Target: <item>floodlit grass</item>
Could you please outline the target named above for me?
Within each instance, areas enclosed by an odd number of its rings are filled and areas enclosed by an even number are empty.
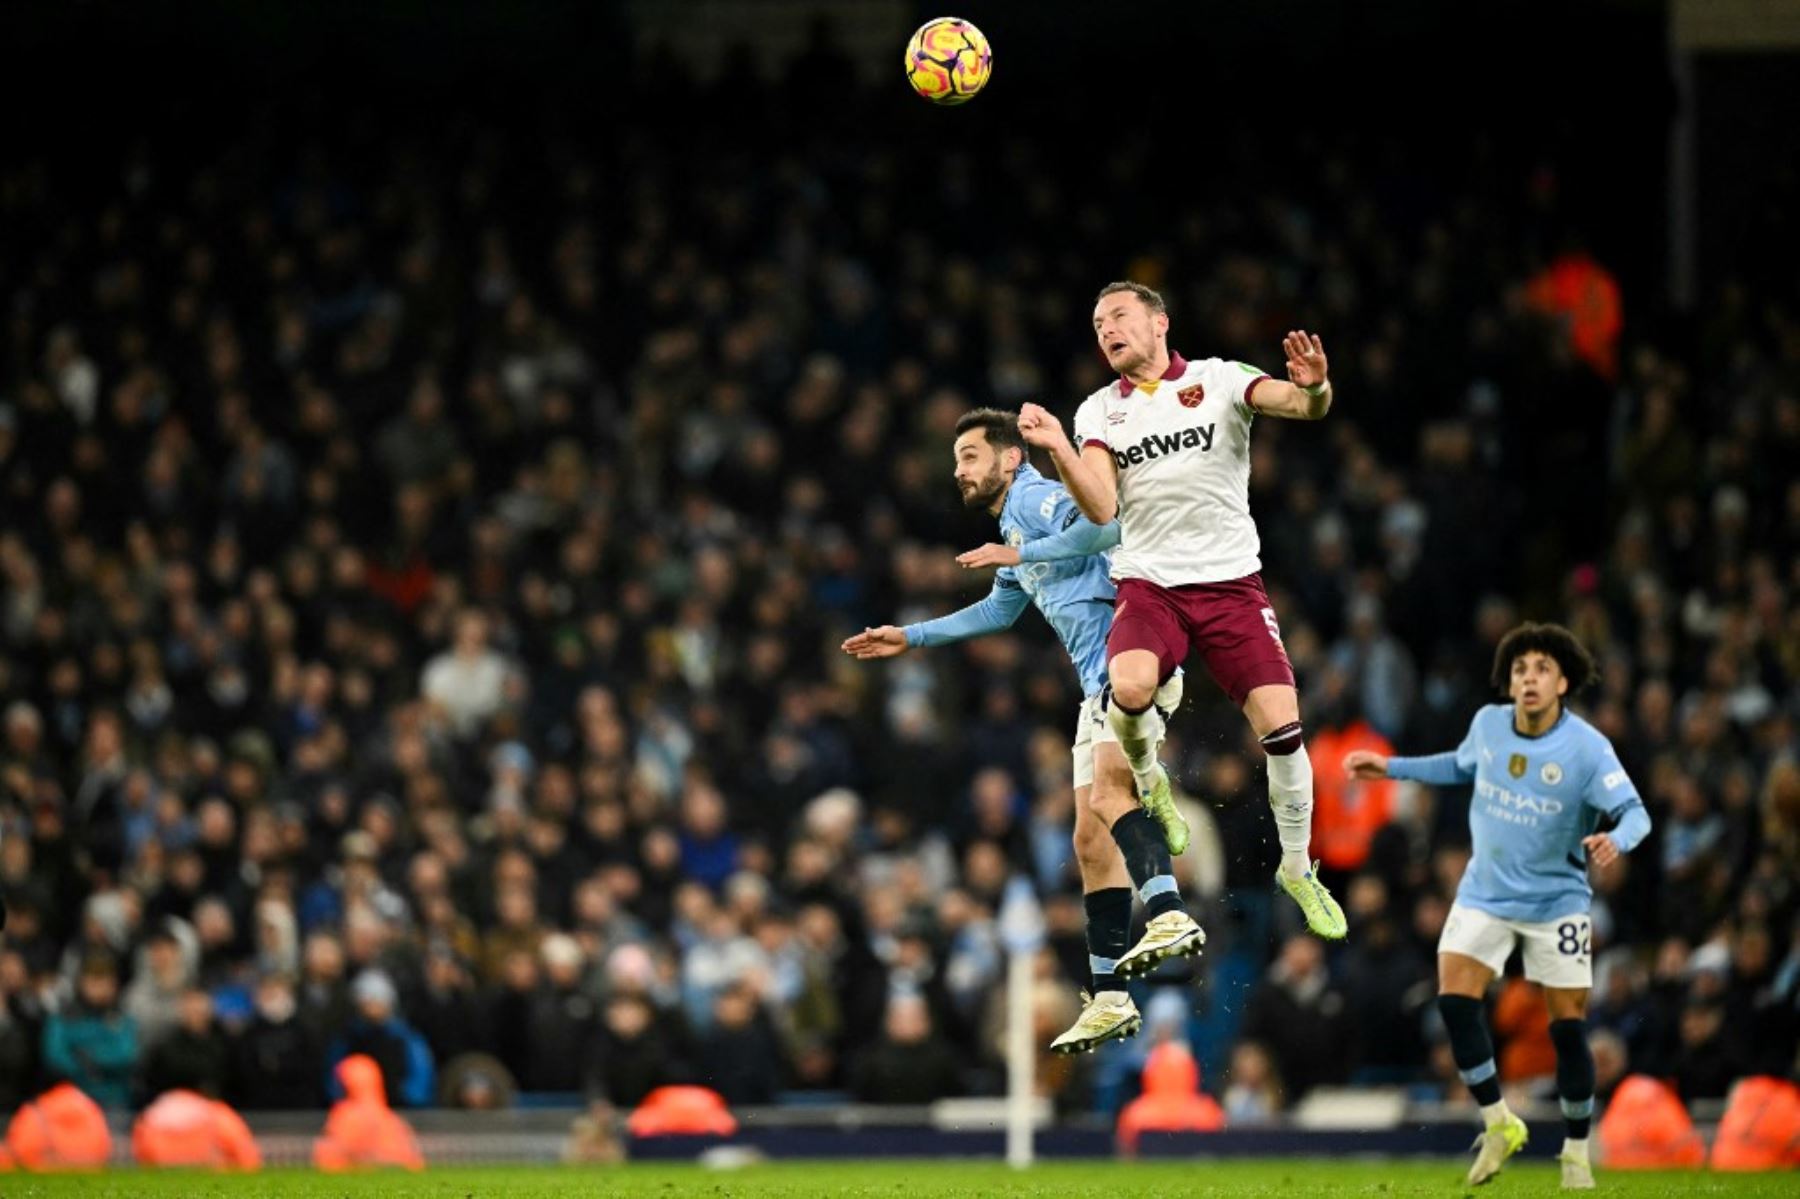
[[[327,1175],[298,1170],[276,1170],[249,1177],[126,1170],[87,1176],[0,1175],[0,1194],[9,1199],[60,1199],[74,1196],[113,1199],[375,1199],[456,1199],[706,1195],[721,1199],[736,1197],[839,1195],[931,1199],[938,1196],[1134,1196],[1138,1195],[1297,1196],[1328,1194],[1379,1196],[1447,1196],[1464,1194],[1461,1162],[1306,1161],[1195,1161],[1138,1163],[1045,1163],[1021,1173],[992,1162],[914,1162],[763,1164],[732,1170],[651,1164],[603,1168],[522,1167],[497,1169],[446,1168],[421,1174]],[[1795,1175],[1723,1175],[1704,1172],[1600,1172],[1598,1194],[1623,1196],[1796,1195]],[[1554,1166],[1519,1162],[1483,1193],[1496,1199],[1560,1193]]]

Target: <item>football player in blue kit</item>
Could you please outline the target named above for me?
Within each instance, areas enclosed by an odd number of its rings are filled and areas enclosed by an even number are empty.
[[[1544,986],[1566,1133],[1561,1159],[1564,1188],[1587,1189],[1594,1185],[1587,1149],[1596,1073],[1585,1033],[1592,978],[1589,861],[1603,868],[1638,846],[1651,829],[1648,812],[1607,737],[1565,706],[1595,675],[1593,659],[1572,633],[1558,625],[1527,623],[1507,633],[1497,648],[1491,681],[1513,701],[1481,708],[1457,750],[1421,757],[1388,757],[1362,750],[1345,757],[1350,777],[1410,780],[1440,786],[1473,786],[1470,807],[1472,854],[1438,945],[1440,1006],[1460,1074],[1481,1107],[1485,1125],[1467,1181],[1484,1184],[1527,1142],[1527,1126],[1503,1103],[1483,1008],[1484,992],[1519,946],[1526,978]]]
[[[964,415],[956,425],[955,478],[966,506],[984,508],[999,519],[1003,543],[985,546],[958,557],[965,567],[999,566],[990,595],[957,612],[924,623],[869,628],[843,642],[843,651],[861,660],[875,660],[1002,631],[1034,604],[1054,629],[1081,677],[1084,699],[1078,714],[1072,750],[1076,811],[1074,846],[1084,892],[1093,990],[1075,1024],[1051,1044],[1056,1052],[1075,1053],[1137,1032],[1143,1022],[1123,983],[1132,967],[1149,968],[1166,958],[1199,953],[1205,936],[1182,906],[1171,859],[1186,849],[1190,832],[1175,806],[1166,771],[1158,765],[1153,786],[1139,801],[1134,776],[1105,714],[1106,648],[1116,590],[1109,576],[1111,549],[1120,543],[1117,523],[1097,527],[1082,516],[1066,490],[1030,465],[1015,413],[980,408]],[[1154,923],[1136,946],[1129,941],[1134,891]],[[1155,704],[1170,711],[1180,704],[1182,677],[1178,672],[1157,690]]]

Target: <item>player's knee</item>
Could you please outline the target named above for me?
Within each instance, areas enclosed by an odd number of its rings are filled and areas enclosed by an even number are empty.
[[[1085,818],[1077,821],[1076,836],[1081,836],[1084,830],[1103,844],[1110,844],[1110,822],[1123,811],[1136,805],[1136,796],[1128,769],[1121,763],[1119,772],[1111,772],[1096,781],[1085,800]]]
[[[1146,710],[1152,705],[1157,685],[1157,680],[1154,671],[1120,670],[1111,675],[1111,702],[1130,712],[1140,712]]]

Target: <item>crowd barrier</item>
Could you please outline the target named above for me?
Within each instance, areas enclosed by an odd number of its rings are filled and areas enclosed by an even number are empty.
[[[619,1114],[619,1142],[629,1160],[684,1161],[729,1146],[745,1155],[772,1159],[997,1158],[1004,1156],[1003,1102],[955,1101],[931,1107],[855,1105],[748,1107],[735,1110],[741,1126],[735,1137],[629,1137]],[[1406,1104],[1377,1127],[1312,1127],[1294,1116],[1207,1133],[1144,1133],[1136,1155],[1141,1158],[1328,1157],[1460,1157],[1467,1152],[1476,1128],[1468,1109]],[[572,1125],[586,1113],[581,1107],[533,1106],[490,1112],[430,1110],[403,1113],[416,1130],[428,1165],[553,1164],[569,1160]],[[1114,1130],[1102,1117],[1086,1116],[1055,1120],[1041,1108],[1034,1140],[1036,1154],[1047,1159],[1109,1158],[1120,1154]],[[312,1145],[324,1122],[324,1112],[245,1113],[267,1166],[311,1165]],[[1552,1157],[1562,1141],[1561,1119],[1553,1105],[1524,1111],[1533,1131],[1526,1157]],[[130,1165],[130,1118],[113,1114],[114,1165]],[[1701,1105],[1695,1122],[1709,1144],[1717,1126],[1720,1105]]]

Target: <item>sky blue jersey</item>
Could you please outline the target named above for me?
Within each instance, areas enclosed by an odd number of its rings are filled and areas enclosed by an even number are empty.
[[[1651,822],[1640,797],[1609,740],[1589,723],[1565,709],[1556,724],[1538,737],[1517,733],[1510,703],[1482,707],[1458,750],[1425,757],[1390,757],[1388,776],[1438,785],[1473,784],[1470,813],[1473,854],[1458,889],[1456,902],[1502,918],[1526,922],[1543,922],[1588,911],[1592,898],[1582,841],[1608,819],[1617,823],[1609,834],[1622,852],[1632,851],[1650,831]]]
[[[1085,697],[1098,694],[1106,683],[1106,642],[1112,620],[1116,589],[1109,577],[1111,551],[1121,540],[1117,521],[1098,527],[1082,516],[1066,489],[1026,464],[1019,467],[998,517],[1003,541],[1021,551],[1021,564],[998,569],[991,593],[980,602],[944,617],[904,627],[909,647],[934,647],[1010,628],[1029,604],[1035,604],[1059,637],[1079,674]]]

